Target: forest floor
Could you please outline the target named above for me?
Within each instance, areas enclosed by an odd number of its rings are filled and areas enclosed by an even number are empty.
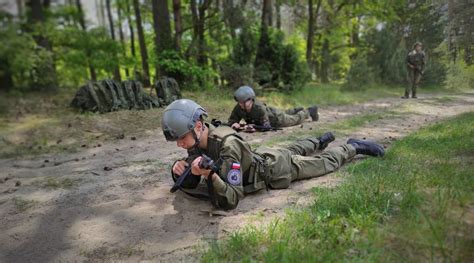
[[[114,139],[105,140],[102,131],[108,131],[106,121],[96,123],[102,127],[90,127],[69,125],[60,129],[73,129],[79,134],[92,134],[86,142],[76,142],[75,151],[59,150],[32,155],[6,155],[0,162],[0,262],[103,261],[123,260],[128,261],[148,260],[153,261],[197,261],[203,248],[210,242],[220,239],[247,225],[259,225],[284,215],[287,209],[307,205],[311,200],[310,190],[314,187],[335,187],[342,178],[333,174],[293,183],[289,189],[264,191],[248,196],[241,201],[236,209],[228,212],[214,210],[209,203],[191,198],[180,192],[173,194],[169,192],[172,182],[170,175],[170,163],[185,155],[185,151],[177,148],[175,143],[167,143],[159,130],[125,131],[125,135],[119,130],[110,131]],[[354,105],[328,106],[320,109],[320,120],[274,132],[247,134],[242,136],[254,146],[284,144],[296,138],[311,135],[319,135],[328,130],[336,131],[336,141],[330,145],[335,146],[343,143],[350,137],[365,138],[377,141],[390,150],[391,143],[420,128],[466,112],[474,111],[474,91],[454,94],[421,95],[419,99],[404,100],[396,97],[380,99]],[[52,140],[57,146],[75,138],[58,137]],[[22,140],[13,134],[2,134],[4,141]],[[123,121],[133,121],[124,115],[120,115]]]

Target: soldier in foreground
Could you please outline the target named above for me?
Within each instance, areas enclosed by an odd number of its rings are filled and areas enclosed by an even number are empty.
[[[244,119],[247,125],[251,125],[252,124],[262,126],[267,128],[274,127],[285,127],[294,126],[300,124],[310,116],[313,122],[319,120],[318,108],[315,106],[305,109],[301,107],[287,110],[284,112],[269,106],[257,100],[253,89],[248,86],[242,86],[236,90],[234,94],[234,98],[238,103],[234,108],[228,120],[228,125],[235,129],[240,129],[240,120]]]
[[[408,83],[406,87],[405,94],[401,97],[406,99],[409,98],[410,90],[413,98],[417,98],[416,93],[419,81],[424,72],[425,60],[425,54],[422,50],[422,45],[419,41],[414,44],[414,49],[410,52],[408,54],[406,59],[408,75],[407,73]]]
[[[324,151],[322,151],[335,139],[333,134],[329,132],[320,137],[311,137],[299,140],[285,148],[260,148],[254,151],[250,147],[234,130],[226,126],[216,127],[203,121],[208,114],[203,108],[192,100],[182,99],[173,102],[165,109],[162,121],[162,129],[167,141],[176,141],[178,147],[188,150],[188,157],[175,162],[172,167],[172,176],[175,182],[184,174],[189,175],[181,182],[180,189],[197,197],[203,197],[192,189],[203,189],[207,192],[205,196],[218,208],[227,210],[235,208],[241,198],[250,193],[265,189],[277,189],[288,188],[292,181],[316,177],[330,173],[338,169],[357,154],[362,154],[374,156],[384,156],[384,151],[383,147],[373,142],[354,139],[349,139],[346,144]],[[212,169],[202,165],[204,155],[209,156],[214,162]],[[317,155],[313,155],[317,150],[322,152]]]

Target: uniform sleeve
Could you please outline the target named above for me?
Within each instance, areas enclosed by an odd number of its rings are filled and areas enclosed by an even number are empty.
[[[256,107],[256,115],[258,116],[258,120],[260,122],[256,124],[261,125],[262,125],[266,127],[271,127],[269,117],[267,110],[267,106],[262,103],[259,103],[255,105]]]
[[[239,107],[239,105],[236,105],[232,111],[232,112],[228,120],[228,125],[231,126],[232,124],[240,122],[240,121],[242,118],[239,113],[240,112]]]
[[[213,180],[213,188],[218,208],[226,210],[234,209],[237,205],[240,199],[244,197],[243,184],[243,174],[240,165],[242,157],[243,142],[239,139],[228,138],[233,141],[226,144],[221,150],[220,157],[223,161],[217,177]]]
[[[198,185],[200,183],[201,177],[190,174],[183,182],[182,184],[182,188],[189,189],[195,189]],[[179,176],[177,174],[173,173],[172,168],[176,162],[183,160],[185,160],[189,165],[196,157],[200,156],[194,153],[188,152],[188,154],[189,154],[187,158],[183,158],[175,161],[171,167],[171,175],[174,182],[178,181]]]

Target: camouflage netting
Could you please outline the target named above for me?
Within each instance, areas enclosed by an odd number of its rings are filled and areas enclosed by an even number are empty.
[[[179,86],[176,80],[172,78],[165,77],[157,81],[154,86],[159,101],[161,105],[168,105],[175,100],[180,99],[182,98]]]
[[[145,93],[140,82],[136,81],[125,81],[121,83],[107,78],[106,80],[94,82],[90,81],[79,89],[71,103],[71,106],[86,111],[99,112],[103,113],[125,109],[148,109],[160,107],[160,104],[158,98]]]

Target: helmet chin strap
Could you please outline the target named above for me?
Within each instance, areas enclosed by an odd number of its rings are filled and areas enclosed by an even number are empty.
[[[203,124],[202,130],[201,128],[199,139],[197,136],[197,135],[193,128],[192,130],[192,134],[195,141],[195,144],[191,147],[197,149],[198,149],[200,142],[200,137],[202,137],[202,132],[204,131],[205,127]]]

